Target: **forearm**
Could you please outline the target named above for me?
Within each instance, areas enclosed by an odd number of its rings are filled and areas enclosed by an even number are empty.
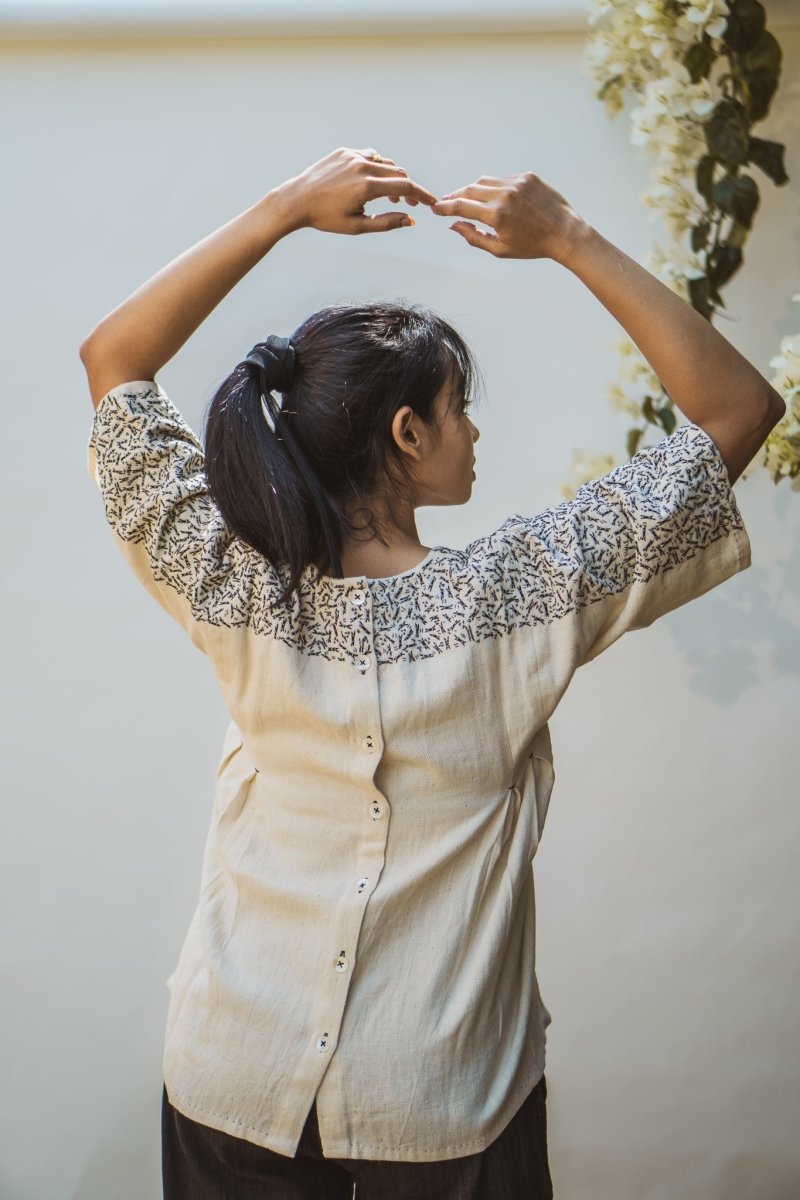
[[[559,260],[586,285],[629,334],[654,371],[674,403],[689,421],[702,427],[718,427],[740,417],[742,427],[760,428],[782,401],[760,373],[704,318],[685,300],[590,226],[583,225]]]
[[[85,366],[110,378],[121,375],[124,380],[153,379],[157,371],[171,359],[226,295],[245,276],[294,225],[288,185],[280,185],[265,195],[262,199],[177,257],[144,283],[129,298],[101,320],[79,349]]]

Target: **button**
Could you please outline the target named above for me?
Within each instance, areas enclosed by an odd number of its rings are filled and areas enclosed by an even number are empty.
[[[362,877],[357,883],[357,890],[360,895],[363,892],[367,885],[369,881],[368,877]]]
[[[357,664],[362,674],[369,668],[371,664],[371,660],[370,656],[363,656],[357,659]]]
[[[329,1035],[326,1031],[320,1038],[316,1044],[317,1051],[321,1053],[326,1051],[328,1046],[328,1041]]]
[[[374,801],[371,806],[371,811],[372,819],[375,820],[379,819],[382,815],[382,809],[380,805],[377,801]]]
[[[347,970],[348,963],[347,962],[345,949],[340,951],[335,963],[335,969],[340,972]]]
[[[376,748],[372,735],[366,735],[362,741],[362,746],[364,750],[370,753],[374,752]]]
[[[352,603],[356,605],[360,605],[365,603],[366,598],[364,594],[360,593],[355,593],[351,598]]]

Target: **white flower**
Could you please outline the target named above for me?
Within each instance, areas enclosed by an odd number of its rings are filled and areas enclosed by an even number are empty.
[[[668,6],[664,0],[588,0],[589,24],[594,26],[601,15],[608,20],[587,39],[582,67],[596,82],[609,116],[623,111],[625,95],[631,95],[629,139],[654,161],[649,183],[641,198],[650,220],[661,215],[671,244],[665,249],[655,243],[647,258],[647,265],[673,292],[689,302],[689,283],[707,275],[709,250],[692,251],[685,234],[709,214],[695,183],[697,163],[706,151],[705,124],[724,93],[715,79],[703,78],[693,82],[684,61],[688,49],[702,40],[720,38],[727,28],[730,7],[727,0],[685,0]],[[792,490],[800,491],[800,333],[781,339],[780,352],[768,361],[776,373],[770,383],[787,402],[787,411],[750,465],[770,469],[774,478],[790,478]],[[624,333],[615,338],[621,382],[610,383],[606,396],[611,410],[640,422],[642,401],[629,394],[622,383],[632,384],[654,398],[664,394],[662,383],[634,342]],[[596,479],[616,466],[614,457],[586,450],[573,453],[571,472],[578,485]],[[572,499],[576,490],[565,485],[560,492]],[[725,47],[713,46],[713,54],[719,60]],[[800,303],[800,291],[791,298]]]
[[[637,419],[641,419],[641,404],[628,395],[618,383],[611,383],[607,390],[607,396],[609,407],[613,413],[627,415]]]
[[[633,384],[639,383],[643,376],[647,376],[650,373],[651,369],[647,361],[640,353],[637,348],[636,353],[628,355],[621,360],[619,369],[621,378],[626,382]]]
[[[638,346],[624,333],[616,336],[613,340],[612,344],[617,353],[621,356],[635,355],[638,351]]]
[[[573,482],[573,487],[568,484],[560,486],[560,493],[568,499],[574,499],[576,488],[600,478],[615,468],[619,463],[615,456],[611,454],[604,454],[589,450],[578,450],[573,452],[570,467],[570,472]]]

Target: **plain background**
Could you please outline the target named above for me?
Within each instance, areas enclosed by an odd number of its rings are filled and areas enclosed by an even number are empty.
[[[486,175],[537,170],[609,239],[641,262],[660,230],[640,203],[649,164],[629,143],[626,115],[610,120],[578,67],[585,34],[578,27],[464,35],[454,18],[450,32],[357,37],[91,37],[74,40],[6,35],[0,47],[3,383],[4,684],[0,1186],[2,1200],[155,1200],[160,1195],[159,1112],[166,985],[193,910],[226,716],[205,659],[136,582],[114,548],[85,458],[93,409],[77,347],[101,317],[162,266],[283,181],[338,146],[375,147],[439,195]],[[549,1010],[548,1077],[551,1162],[558,1200],[787,1200],[800,1194],[798,791],[791,739],[800,709],[800,495],[758,471],[734,489],[752,543],[753,567],[645,630],[628,635],[576,675],[551,724],[557,781],[536,869],[539,916],[538,978]],[[227,298],[158,378],[196,430],[215,387],[257,339],[287,334],[312,310],[339,301],[385,298],[428,304],[456,325],[479,356],[488,397],[473,415],[481,430],[473,500],[462,508],[419,510],[421,540],[462,547],[515,512],[534,513],[556,502],[575,446],[622,453],[626,422],[608,412],[604,388],[617,375],[616,322],[574,276],[550,261],[502,262],[470,246],[421,207],[416,228],[350,239],[306,229],[280,243]],[[762,199],[742,271],[724,292],[730,318],[717,327],[768,379],[781,337],[800,330],[798,217],[800,30],[769,21],[785,52],[783,85],[760,135],[785,143],[789,184],[779,189],[754,168]]]

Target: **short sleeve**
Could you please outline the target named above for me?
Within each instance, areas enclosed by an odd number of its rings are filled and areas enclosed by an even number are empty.
[[[252,588],[254,559],[263,567],[261,555],[233,535],[208,491],[201,443],[159,385],[153,381],[133,381],[116,386],[97,404],[88,445],[88,470],[101,491],[106,517],[121,552],[145,588],[186,631],[198,648],[205,651],[208,626],[246,623]]]
[[[727,468],[713,439],[700,427],[690,422],[602,477],[581,486],[573,498],[529,518],[515,513],[500,527],[504,539],[506,600],[513,625],[539,625],[546,631],[551,668],[563,676],[599,655],[627,631],[645,628],[661,616],[698,597],[751,565],[751,546],[731,486]]]

